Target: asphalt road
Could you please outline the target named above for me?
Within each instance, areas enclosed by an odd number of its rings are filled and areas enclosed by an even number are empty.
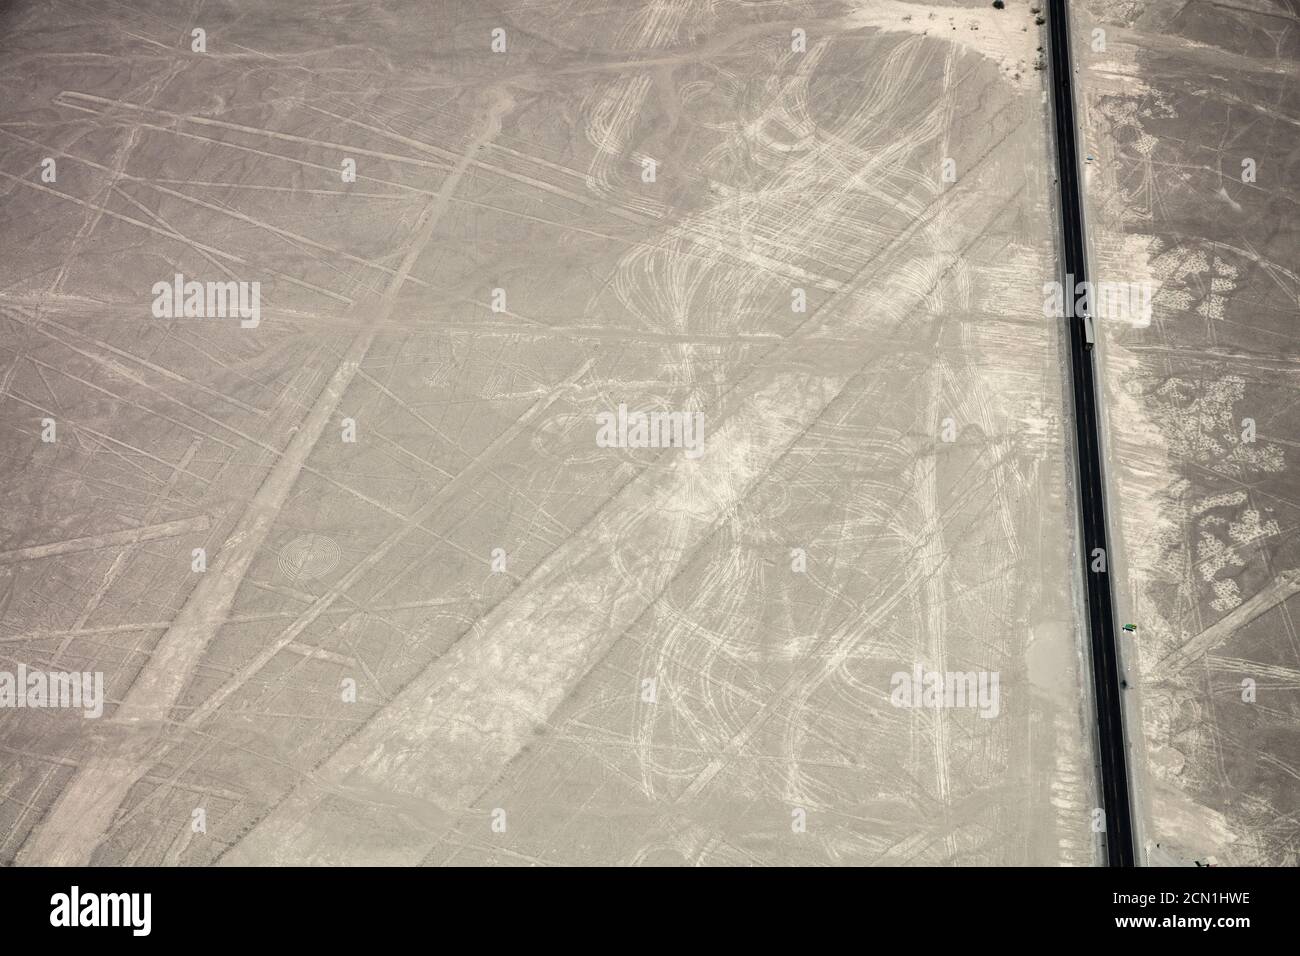
[[[1069,317],[1078,476],[1083,541],[1084,574],[1087,597],[1108,862],[1113,866],[1134,866],[1134,850],[1123,715],[1107,543],[1106,518],[1093,349],[1082,317]],[[1049,21],[1051,66],[1062,221],[1063,272],[1079,283],[1087,281],[1086,249],[1081,206],[1067,0],[1051,0]],[[1104,564],[1097,561],[1098,548],[1105,557]]]

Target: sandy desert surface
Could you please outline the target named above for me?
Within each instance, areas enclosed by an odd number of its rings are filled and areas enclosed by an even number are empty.
[[[1300,491],[1292,466],[1300,443],[1300,338],[1300,243],[1296,228],[1300,188],[1300,18],[1294,4],[1257,0],[1239,3],[1141,4],[1092,0],[1076,10],[1081,104],[1085,109],[1090,235],[1099,271],[1116,281],[1149,283],[1155,291],[1147,322],[1105,324],[1103,369],[1109,428],[1112,524],[1121,543],[1124,585],[1116,596],[1139,629],[1126,646],[1129,677],[1136,691],[1130,722],[1139,768],[1138,817],[1146,820],[1145,848],[1154,863],[1214,857],[1222,864],[1297,865],[1300,848],[1300,649],[1295,620],[1300,607]],[[1104,50],[1093,49],[1094,30],[1103,30]]]
[[[0,13],[0,477],[0,669],[103,674],[103,715],[39,705],[0,708],[0,864],[1093,865],[1102,862],[1063,331],[1043,313],[1043,284],[1056,278],[1058,226],[1043,31],[1029,3],[788,2],[226,3],[203,5],[13,2]],[[1140,629],[1127,650],[1141,822],[1155,861],[1296,862],[1297,640],[1286,602],[1299,588],[1288,458],[1295,448],[1295,11],[1247,0],[1226,36],[1195,19],[1206,4],[1150,14],[1100,1],[1075,10],[1083,44],[1094,20],[1109,30],[1109,53],[1081,58],[1093,247],[1100,272],[1161,282],[1149,328],[1104,327],[1113,507],[1127,588],[1116,597]],[[978,677],[965,704],[921,693],[932,674]],[[1258,159],[1258,182],[1240,183],[1238,153]],[[1253,444],[1232,440],[1247,415],[1258,424]],[[1250,84],[1204,87],[1216,69]],[[1239,702],[1245,676],[1259,685],[1255,704]]]

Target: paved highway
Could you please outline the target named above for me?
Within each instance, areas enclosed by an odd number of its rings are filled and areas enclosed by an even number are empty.
[[[1111,585],[1097,401],[1091,319],[1071,316],[1069,322],[1079,494],[1084,545],[1083,554],[1096,708],[1108,863],[1113,866],[1134,866],[1134,849],[1126,748]],[[1063,273],[1079,283],[1087,281],[1086,248],[1081,203],[1067,0],[1049,0],[1050,51],[1062,222]],[[1105,563],[1096,560],[1100,548]]]

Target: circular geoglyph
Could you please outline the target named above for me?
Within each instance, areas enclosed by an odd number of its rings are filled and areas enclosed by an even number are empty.
[[[292,581],[303,581],[321,578],[329,574],[338,566],[342,550],[333,538],[320,534],[307,534],[294,539],[282,548],[278,557],[278,564],[283,574]]]

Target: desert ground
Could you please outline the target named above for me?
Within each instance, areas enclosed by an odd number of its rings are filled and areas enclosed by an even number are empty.
[[[0,708],[0,863],[547,865],[1098,864],[1101,854],[1062,330],[1043,316],[1043,286],[1057,271],[1052,145],[1038,25],[1030,4],[855,2],[230,2],[203,4],[17,1],[0,11],[0,429],[0,668],[104,674],[103,717],[53,707]],[[1256,294],[1231,293],[1213,342],[1153,339],[1144,363],[1231,364],[1257,409],[1260,455],[1289,434],[1292,322],[1284,297],[1286,121],[1255,134],[1263,188],[1230,195],[1278,225],[1230,257]],[[1261,702],[1244,719],[1222,718],[1183,772],[1201,774],[1232,744],[1231,774],[1295,836],[1279,787],[1296,769],[1266,738],[1294,730],[1295,637],[1253,627],[1187,664],[1181,684],[1144,676],[1154,776],[1190,707],[1226,707],[1241,666],[1259,674]],[[1214,506],[1264,540],[1223,544],[1253,562],[1240,606],[1287,568],[1288,486],[1224,452],[1209,462],[1242,504]],[[1180,571],[1161,578],[1126,534],[1127,560],[1143,603],[1141,640],[1172,653],[1176,627],[1200,629],[1208,584],[1179,606]],[[893,677],[918,671],[992,674],[999,694],[985,707],[898,706]],[[599,420],[620,410],[692,416],[698,447],[600,441]],[[159,305],[175,276],[257,290],[258,313],[212,314],[210,298]],[[1164,471],[1134,478],[1118,463],[1120,494],[1163,503]],[[1264,66],[1250,76],[1294,94],[1293,75]],[[1224,794],[1217,777],[1184,792],[1195,802]],[[1108,94],[1096,85],[1088,105],[1097,124]],[[1251,758],[1225,734],[1253,737]]]
[[[1146,322],[1103,322],[1104,406],[1108,409],[1112,524],[1120,546],[1118,605],[1139,630],[1125,638],[1138,813],[1147,863],[1166,864],[1214,858],[1221,864],[1296,865],[1300,856],[1300,655],[1295,619],[1300,610],[1300,491],[1292,466],[1300,444],[1300,289],[1297,208],[1300,194],[1300,14],[1285,0],[1140,4],[1093,0],[1076,9],[1078,80],[1088,152],[1088,211],[1096,272],[1115,281],[1147,283],[1155,290]]]

